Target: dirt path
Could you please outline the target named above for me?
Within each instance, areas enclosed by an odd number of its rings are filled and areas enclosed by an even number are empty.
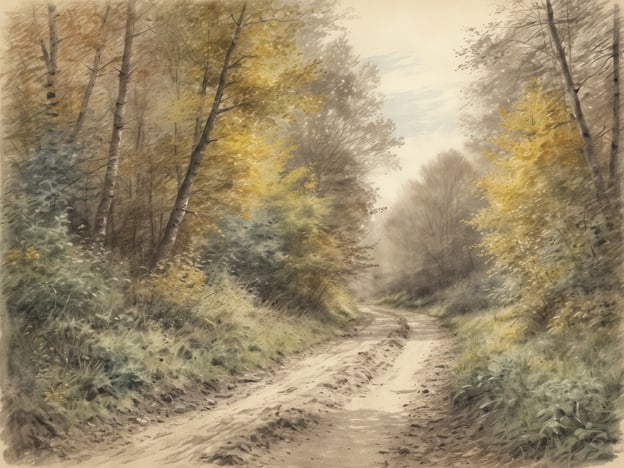
[[[448,388],[453,342],[452,337],[432,317],[373,306],[364,308],[373,318],[369,325],[356,334],[321,346],[302,358],[290,360],[268,379],[238,387],[235,395],[222,395],[213,409],[175,417],[130,436],[114,447],[96,451],[97,456],[86,453],[53,466],[116,467],[181,467],[231,465],[235,464],[257,467],[320,467],[435,466],[449,462],[436,454],[450,454],[464,466],[475,459],[475,466],[485,466],[477,448],[472,447],[455,422],[449,426],[443,415],[449,417]],[[444,442],[454,426],[456,439],[451,451]]]
[[[365,386],[357,390],[350,401],[346,402],[343,407],[327,416],[318,428],[288,444],[282,444],[274,451],[258,459],[260,466],[272,466],[305,468],[328,467],[364,467],[387,466],[394,453],[405,454],[408,448],[395,446],[402,441],[402,433],[409,424],[406,408],[416,399],[425,398],[431,391],[425,373],[426,360],[441,343],[449,340],[448,335],[429,317],[421,315],[404,315],[411,330],[407,340],[402,343],[401,350],[394,360]]]

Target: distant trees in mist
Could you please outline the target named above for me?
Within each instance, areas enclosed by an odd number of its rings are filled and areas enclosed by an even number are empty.
[[[467,222],[482,204],[475,183],[477,173],[471,162],[457,150],[450,150],[439,154],[431,161],[422,167],[419,178],[411,180],[404,186],[397,201],[384,217],[377,259],[380,265],[380,281],[389,292],[403,289],[415,296],[448,286],[458,279],[467,275],[481,263],[474,248],[479,238],[478,234]]]

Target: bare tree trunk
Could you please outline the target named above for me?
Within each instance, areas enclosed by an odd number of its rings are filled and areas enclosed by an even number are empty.
[[[155,231],[156,227],[155,216],[155,211],[153,198],[154,186],[154,173],[152,161],[150,156],[149,178],[148,199],[148,207],[150,227],[150,240],[149,259],[144,260],[146,262],[150,261],[154,254],[157,242],[156,241],[156,235]]]
[[[135,259],[143,239],[139,239],[139,230],[143,223],[143,216],[142,203],[139,203],[143,186],[142,171],[137,171],[135,178],[135,190],[130,194],[133,210],[132,208],[133,217],[132,221],[133,225],[132,234],[132,254]],[[143,99],[140,99],[135,85],[134,96],[137,109],[137,118],[135,142],[135,151],[142,154],[144,143],[144,131],[147,93],[143,93]],[[132,175],[129,180],[132,181]]]
[[[199,105],[195,121],[195,127],[193,140],[193,144],[197,145],[200,134],[201,128],[202,115],[204,111],[204,104],[207,92],[208,83],[209,79],[209,56],[207,53],[205,60],[203,77],[200,92],[200,98]],[[208,39],[209,41],[209,34]]]
[[[566,91],[573,105],[573,110],[578,129],[583,142],[584,156],[590,172],[595,191],[596,197],[602,209],[610,210],[610,204],[606,194],[606,190],[605,185],[595,151],[594,143],[587,123],[585,119],[581,104],[574,83],[563,47],[555,22],[551,0],[546,0],[548,25],[549,32],[555,48],[555,52],[560,66],[565,85]]]
[[[47,107],[46,114],[49,118],[55,120],[58,116],[58,101],[56,93],[56,75],[58,70],[57,66],[58,46],[58,37],[56,21],[57,14],[56,7],[53,3],[49,3],[48,7],[49,23],[48,21],[49,37],[49,50],[43,39],[40,39],[40,45],[42,50],[43,58],[47,68],[45,90],[46,88],[46,103]]]
[[[132,231],[132,255],[136,255],[138,251],[137,235],[139,230],[139,221],[141,218],[141,213],[138,207],[139,205],[138,201],[141,187],[141,182],[140,173],[137,173],[136,177],[135,188],[134,192],[131,196],[132,203],[134,208],[133,210],[132,223],[133,224]],[[130,181],[132,178],[130,176]]]
[[[10,350],[9,342],[11,341],[11,324],[8,311],[6,306],[7,302],[3,292],[4,288],[0,288],[0,403],[1,401],[0,411],[4,412],[8,410],[8,399],[4,398],[5,394],[9,392],[9,381],[8,358]],[[4,199],[4,184],[5,178],[4,171],[5,157],[0,157],[0,253],[3,259],[6,252],[5,239],[5,230],[7,225],[4,213],[5,200]],[[5,275],[4,264],[0,264],[0,274]]]
[[[619,155],[620,135],[620,31],[620,18],[619,5],[614,5],[613,44],[613,111],[612,128],[611,149],[609,165],[609,178],[608,189],[616,209],[620,207],[620,159]]]
[[[231,59],[243,28],[246,5],[244,5],[241,10],[233,36],[226,52],[217,87],[210,112],[198,142],[194,147],[191,153],[190,160],[184,179],[178,191],[176,199],[161,240],[155,254],[152,264],[153,269],[168,258],[174,246],[180,226],[185,216],[194,183],[206,148],[212,141],[210,137],[220,111],[221,104],[227,83],[227,77],[230,67]]]
[[[622,266],[621,262],[622,254],[622,244],[623,238],[621,208],[621,201],[620,140],[620,93],[620,37],[621,33],[620,22],[620,12],[619,5],[615,4],[614,8],[613,31],[612,59],[613,71],[613,112],[612,125],[611,148],[609,164],[609,173],[608,194],[612,200],[614,213],[612,226],[616,249],[611,250],[611,256],[616,274],[615,276],[621,280],[622,276]]]
[[[111,208],[118,171],[125,111],[131,69],[136,10],[136,0],[128,0],[124,47],[121,68],[119,74],[119,84],[118,97],[116,103],[111,141],[108,153],[108,162],[99,205],[96,214],[93,232],[96,242],[103,243],[106,236],[109,213]]]
[[[95,50],[93,63],[88,83],[85,89],[79,113],[72,134],[71,139],[73,142],[81,130],[84,123],[88,106],[100,69],[102,46],[98,45]],[[109,15],[111,6],[108,4],[102,18],[100,33],[100,41],[102,41],[103,32]]]

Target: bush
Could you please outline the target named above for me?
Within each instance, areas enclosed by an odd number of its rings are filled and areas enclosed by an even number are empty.
[[[490,276],[486,276],[486,272],[478,271],[462,281],[456,283],[442,292],[442,301],[444,309],[443,315],[448,316],[461,315],[482,310],[490,309],[499,303],[499,299],[495,296],[498,285],[497,278]]]
[[[506,447],[514,457],[522,456],[539,458],[546,456],[557,461],[585,461],[609,457],[618,432],[617,419],[614,412],[614,403],[620,389],[619,377],[612,375],[603,375],[599,378],[583,374],[569,378],[534,372],[523,359],[519,358],[492,365],[487,369],[476,369],[462,380],[464,384],[455,396],[454,403],[458,408],[477,407],[483,412],[482,420],[485,426],[490,426],[498,443]]]
[[[261,206],[253,210],[251,218],[231,216],[222,221],[219,232],[213,234],[208,240],[204,255],[208,277],[215,272],[226,272],[234,277],[265,304],[283,309],[313,314],[329,319],[342,320],[353,318],[355,311],[353,301],[348,298],[348,285],[358,271],[366,265],[364,248],[354,244],[344,245],[343,238],[346,234],[330,227],[330,198],[318,198],[314,185],[306,181],[307,171],[294,170],[283,175],[275,184],[274,192],[268,195]]]
[[[456,409],[475,411],[490,437],[515,457],[545,458],[568,463],[610,458],[618,432],[615,404],[621,390],[622,376],[617,349],[617,337],[612,327],[592,330],[568,330],[567,334],[553,335],[547,332],[530,332],[526,322],[519,319],[513,311],[506,309],[498,312],[489,311],[454,319],[453,323],[464,338],[464,350],[459,359],[457,389],[454,398]]]
[[[331,335],[334,330],[332,324],[258,307],[256,298],[227,275],[212,275],[210,283],[202,270],[182,259],[162,273],[131,280],[122,264],[109,255],[82,246],[69,232],[65,205],[59,192],[62,180],[54,178],[49,181],[23,190],[8,208],[9,233],[2,288],[7,302],[10,333],[8,337],[10,386],[5,387],[6,402],[3,415],[6,439],[10,445],[8,457],[14,461],[26,452],[50,449],[49,440],[98,416],[106,416],[149,399],[158,399],[162,387],[197,385],[221,379],[261,366]],[[339,310],[348,302],[328,284],[325,307]],[[28,174],[25,185],[45,178],[47,174]]]
[[[93,354],[102,335],[113,326],[122,302],[120,281],[111,275],[109,266],[72,244],[60,225],[55,227],[33,226],[7,254],[2,288],[6,297],[10,334],[8,338],[8,365],[10,386],[5,387],[7,402],[4,417],[6,431],[13,455],[29,450],[46,448],[47,439],[61,434],[74,424],[81,422],[102,411],[95,400],[101,394],[112,394],[123,385],[120,380],[129,376],[121,376],[117,370],[106,366],[106,362]],[[30,429],[20,429],[24,425]]]

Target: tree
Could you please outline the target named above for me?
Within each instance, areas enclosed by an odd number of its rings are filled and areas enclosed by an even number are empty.
[[[218,73],[206,75],[206,56],[195,53],[195,59],[183,65],[188,67],[184,72],[201,79],[200,94],[182,93],[175,106],[199,109],[185,115],[184,125],[188,133],[182,138],[190,148],[190,156],[165,228],[153,258],[152,267],[167,260],[173,250],[179,233],[185,229],[184,217],[189,211],[198,212],[197,207],[214,211],[214,201],[209,187],[217,185],[213,190],[217,192],[233,187],[239,177],[249,174],[260,159],[267,157],[265,141],[277,137],[275,130],[290,117],[294,109],[309,107],[307,93],[301,88],[310,78],[309,68],[303,65],[295,47],[295,35],[299,24],[296,20],[297,8],[278,8],[267,2],[248,8],[244,3],[239,7],[237,15],[233,17],[227,8],[228,24],[220,16],[206,18],[217,23],[211,33],[210,63],[219,63]],[[244,202],[253,184],[241,183],[235,189],[224,202],[222,212]],[[201,120],[202,101],[207,94],[204,90],[207,79],[213,91],[209,114],[205,118],[199,138],[195,144],[196,124]],[[209,146],[211,150],[212,165],[203,169],[201,163]],[[205,24],[200,26],[200,40],[205,41]],[[174,128],[174,141],[180,127],[179,123]],[[196,190],[199,180],[206,185]],[[179,148],[176,142],[174,149],[177,153]],[[211,206],[206,205],[206,201],[212,201]],[[204,197],[193,192],[205,193]],[[212,46],[214,40],[218,47]]]
[[[58,112],[56,108],[58,106],[56,86],[56,76],[58,69],[57,56],[58,58],[58,46],[57,17],[56,6],[52,3],[48,3],[48,10],[49,42],[47,48],[43,39],[40,39],[42,54],[47,70],[46,77],[45,92],[46,90],[47,116],[52,119],[58,117]]]
[[[579,293],[588,294],[605,285],[605,263],[599,249],[604,242],[603,226],[587,207],[591,204],[592,182],[583,159],[583,143],[575,127],[575,123],[569,120],[569,109],[561,103],[557,92],[547,92],[537,82],[527,87],[525,96],[514,104],[514,109],[503,117],[503,133],[495,141],[498,151],[489,155],[494,165],[493,171],[481,180],[479,184],[489,204],[476,215],[473,222],[483,236],[482,247],[491,260],[495,271],[511,280],[506,295],[521,295],[524,307],[541,321],[548,320],[554,315],[557,304],[565,297]]]
[[[193,256],[200,252],[208,234],[227,215],[248,216],[269,180],[260,168],[271,159],[282,160],[284,151],[293,155],[286,170],[303,167],[319,198],[332,209],[324,211],[323,222],[348,258],[352,273],[366,263],[361,241],[367,216],[374,208],[376,194],[367,177],[373,169],[394,165],[393,149],[399,144],[390,121],[381,115],[382,100],[375,90],[378,80],[376,68],[358,62],[344,39],[331,46],[323,39],[336,16],[331,1],[322,0],[309,4],[263,0],[243,8],[243,2],[198,2],[157,3],[135,15],[127,5],[94,6],[86,4],[66,9],[56,18],[59,68],[70,71],[57,77],[58,125],[75,173],[63,189],[70,195],[71,228],[82,235],[90,232],[115,253],[130,258],[135,269],[162,263],[179,254]],[[14,33],[20,45],[11,51],[11,77],[20,77],[20,87],[7,106],[16,151],[26,152],[38,143],[36,127],[45,114],[46,103],[36,96],[47,76],[39,52],[40,29],[24,9],[15,14]],[[116,76],[106,66],[120,61],[120,74]],[[317,59],[318,47],[327,48],[323,65]],[[112,128],[109,142],[103,144],[105,128]],[[34,10],[39,18],[44,10],[38,6]],[[323,131],[332,138],[323,144]]]
[[[98,75],[101,70],[101,62],[103,47],[105,27],[110,15],[111,6],[108,3],[101,18],[101,26],[98,40],[95,46],[93,62],[90,70],[89,79],[84,92],[80,107],[80,110],[74,126],[71,138],[72,142],[76,139],[83,127],[87,114],[88,107],[96,82]]]
[[[235,276],[265,303],[290,310],[298,310],[310,314],[321,313],[328,316],[349,310],[345,307],[350,269],[348,251],[343,250],[324,221],[329,209],[328,199],[317,197],[315,184],[306,181],[307,175],[305,170],[297,169],[280,176],[276,173],[262,200],[247,219],[235,216],[228,217],[219,224],[219,231],[211,235],[204,254],[208,271],[213,271],[222,269]]]
[[[49,149],[54,144],[62,155],[64,170],[71,169],[62,188],[63,196],[72,200],[70,214],[73,226],[91,225],[92,219],[89,214],[93,188],[99,175],[102,133],[110,118],[106,92],[109,80],[102,80],[95,87],[95,79],[114,59],[111,53],[117,42],[117,27],[122,16],[117,4],[112,4],[103,12],[100,5],[85,4],[78,8],[61,8],[35,2],[31,8],[12,11],[9,28],[16,33],[13,44],[7,51],[5,67],[6,79],[18,84],[4,95],[4,127],[11,159],[19,165],[32,156],[37,148]],[[88,69],[99,51],[100,62],[97,75],[94,70],[84,73],[84,67]],[[40,128],[45,128],[45,138],[41,138]],[[41,19],[45,14],[45,33]]]
[[[609,195],[606,191],[607,187],[604,181],[594,146],[594,141],[583,111],[583,108],[578,95],[578,90],[575,83],[555,20],[552,4],[551,0],[546,0],[547,18],[548,28],[565,86],[566,91],[573,108],[574,116],[583,144],[584,155],[595,189],[596,198],[602,207],[612,211],[610,204]],[[615,98],[614,103],[614,129],[619,121],[619,109]],[[617,150],[611,154],[611,159],[618,160],[617,149],[620,143],[614,140],[610,145]],[[614,50],[619,50],[619,45],[615,41],[619,41],[619,35],[614,32]],[[615,97],[619,96],[619,83],[615,78]],[[619,71],[616,64],[614,70],[614,76],[618,77]],[[619,59],[614,53],[613,58],[615,65]],[[620,133],[616,131],[612,136],[617,137]],[[615,20],[617,25],[618,19],[616,15]],[[615,175],[609,178],[615,180]]]
[[[109,214],[113,200],[120,158],[122,134],[124,127],[124,117],[132,63],[133,45],[135,32],[136,0],[128,0],[124,45],[121,67],[119,73],[119,86],[115,108],[112,133],[108,153],[106,174],[104,178],[100,200],[96,213],[93,230],[93,235],[98,242],[103,242],[106,235]]]
[[[497,13],[497,20],[488,24],[482,29],[472,29],[466,46],[458,55],[464,59],[463,68],[476,72],[478,76],[467,90],[473,112],[472,116],[465,116],[466,124],[474,139],[483,142],[490,141],[489,135],[500,130],[500,111],[508,111],[513,103],[524,94],[524,86],[532,79],[538,76],[546,88],[559,91],[562,98],[567,95],[561,68],[548,25],[546,5],[517,0],[501,7]],[[597,153],[602,153],[604,146],[603,129],[610,127],[610,116],[604,109],[611,108],[612,92],[600,92],[611,80],[612,69],[608,61],[612,54],[611,19],[605,1],[595,0],[584,2],[569,0],[560,0],[553,3],[554,12],[560,12],[555,21],[573,78],[576,93],[582,105],[589,129],[596,137],[594,143]]]
[[[612,14],[604,1],[576,2],[568,0],[554,1],[549,0],[542,5],[516,1],[508,10],[508,18],[486,28],[472,44],[463,53],[466,58],[466,67],[484,72],[470,92],[473,99],[486,103],[487,107],[483,111],[489,124],[483,125],[483,113],[470,125],[480,142],[492,142],[483,132],[499,132],[503,127],[499,116],[512,110],[513,104],[525,94],[523,86],[539,75],[541,85],[550,92],[557,92],[560,99],[569,107],[581,139],[586,169],[594,188],[595,203],[591,207],[603,217],[602,232],[606,242],[600,249],[599,255],[616,271],[622,251],[619,178],[620,154],[619,9],[615,8]],[[488,143],[478,143],[483,151],[496,151],[496,147]],[[510,74],[514,76],[513,80],[507,79]]]
[[[615,4],[614,8],[612,61],[613,65],[613,98],[612,111],[613,109],[612,124],[611,149],[609,161],[609,174],[608,191],[610,192],[615,203],[615,209],[619,210],[621,203],[621,174],[620,169],[621,165],[620,148],[620,132],[621,120],[620,115],[621,107],[620,96],[621,92],[620,77],[620,36],[621,32],[620,19],[620,12],[619,5]]]
[[[384,232],[387,239],[382,246],[382,256],[379,260],[383,271],[390,277],[387,286],[393,289],[405,289],[415,296],[422,292],[445,287],[467,275],[479,265],[470,247],[478,241],[477,233],[466,223],[480,204],[473,183],[476,177],[476,173],[469,161],[457,151],[451,150],[440,154],[421,169],[420,180],[410,180],[404,188],[398,202],[389,209],[384,225]]]
[[[376,170],[394,168],[398,166],[394,150],[403,143],[396,137],[394,123],[382,115],[383,98],[378,94],[379,77],[377,68],[369,63],[361,63],[354,53],[346,38],[343,36],[324,45],[318,76],[310,84],[311,91],[322,99],[322,105],[319,112],[300,116],[287,130],[287,137],[294,150],[289,166],[307,168],[312,179],[316,184],[317,196],[327,199],[330,207],[325,222],[335,239],[347,256],[352,274],[359,272],[369,263],[367,249],[363,244],[368,217],[374,211],[377,198],[375,188],[371,185],[369,177]]]
[[[363,241],[369,216],[374,208],[376,194],[368,179],[374,169],[395,167],[396,160],[392,150],[401,143],[394,135],[394,124],[381,114],[382,100],[376,89],[379,81],[377,69],[373,65],[359,62],[344,36],[327,44],[323,39],[333,12],[328,7],[319,18],[315,10],[314,26],[308,23],[305,9],[300,13],[306,21],[297,28],[297,39],[304,57],[310,57],[314,65],[312,79],[297,82],[300,92],[312,95],[311,105],[297,110],[290,120],[280,122],[278,129],[285,142],[278,141],[274,151],[280,148],[286,153],[285,164],[265,173],[265,189],[257,192],[259,196],[248,216],[229,216],[219,223],[219,230],[209,237],[205,250],[209,265],[220,265],[238,277],[264,301],[298,309],[331,312],[344,307],[336,304],[346,297],[353,277],[370,263]],[[315,60],[321,46],[323,61]]]
[[[175,202],[162,238],[156,252],[153,262],[154,267],[168,257],[172,250],[181,224],[184,218],[189,202],[193,185],[198,173],[206,148],[211,142],[211,137],[218,115],[228,110],[221,108],[230,69],[232,57],[243,29],[247,20],[245,16],[246,4],[244,4],[237,19],[231,41],[225,53],[221,70],[211,109],[198,141],[191,152],[190,159],[184,179],[178,191]]]

